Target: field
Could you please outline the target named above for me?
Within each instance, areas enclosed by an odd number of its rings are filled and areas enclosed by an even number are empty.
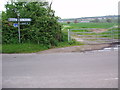
[[[75,32],[79,35],[95,35],[93,36],[98,35],[100,37],[107,37],[113,38],[114,37],[116,39],[120,38],[118,36],[118,32],[119,32],[117,27],[117,23],[74,23],[66,24],[68,23],[63,23],[63,31],[64,33],[67,32],[68,29],[71,29],[69,30],[74,29],[81,29],[81,28],[84,30],[73,30],[70,32]],[[94,29],[93,31],[84,29],[86,28],[90,28],[88,29],[95,28],[96,28],[96,30]],[[114,34],[113,37],[110,36],[113,34]],[[84,33],[84,32],[88,32],[89,33]],[[116,31],[113,31],[114,30]]]
[[[71,23],[69,24],[65,23],[61,23],[63,24],[63,28],[66,29],[74,29],[87,28],[110,28],[117,25],[117,23]]]

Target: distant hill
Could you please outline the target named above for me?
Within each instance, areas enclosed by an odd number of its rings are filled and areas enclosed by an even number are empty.
[[[106,16],[102,16],[90,17],[86,17],[76,18],[62,19],[57,20],[60,22],[73,22],[77,21],[78,23],[82,22],[80,23],[84,22],[88,23],[89,22],[99,21],[100,22],[116,22],[117,24],[118,20],[118,15],[110,15]],[[108,21],[108,19],[109,19],[109,20]]]

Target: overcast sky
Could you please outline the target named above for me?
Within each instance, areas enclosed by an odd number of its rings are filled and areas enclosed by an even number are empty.
[[[62,18],[77,18],[82,17],[97,16],[112,15],[117,15],[118,13],[118,4],[119,0],[53,0],[53,4],[52,7],[55,11],[55,13],[56,15],[61,17]]]
[[[111,15],[117,15],[118,13],[118,3],[120,0],[46,0],[50,2],[52,1],[53,2],[52,7],[53,10],[55,10],[55,15],[60,17],[63,18],[74,18],[94,16],[98,16]],[[0,11],[3,10],[4,10],[4,4],[5,4],[7,0],[0,0]]]

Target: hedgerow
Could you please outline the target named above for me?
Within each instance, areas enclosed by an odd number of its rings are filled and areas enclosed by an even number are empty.
[[[19,43],[18,38],[18,31],[17,27],[13,27],[13,23],[18,23],[16,22],[12,22],[8,21],[8,18],[17,18],[17,16],[18,10],[20,14],[20,18],[31,18],[32,20],[29,25],[20,25],[20,30],[21,34],[20,39],[21,37],[21,43],[27,43],[25,42],[34,43],[40,44],[54,46],[55,44],[56,46],[58,42],[63,41],[64,36],[63,35],[61,31],[61,26],[58,22],[58,16],[57,18],[54,14],[54,12],[49,5],[48,2],[13,2],[11,3],[7,3],[6,6],[6,11],[4,12],[2,12],[2,43],[4,44]],[[15,12],[16,10],[17,12]]]

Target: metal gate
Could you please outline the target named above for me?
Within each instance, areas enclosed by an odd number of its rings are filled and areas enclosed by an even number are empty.
[[[98,44],[107,43],[111,43],[118,42],[119,34],[118,30],[114,30],[110,29],[109,31],[109,29],[101,28],[83,28],[79,29],[68,29],[68,41],[71,41],[71,39],[75,39],[77,41],[82,42],[86,44]]]

